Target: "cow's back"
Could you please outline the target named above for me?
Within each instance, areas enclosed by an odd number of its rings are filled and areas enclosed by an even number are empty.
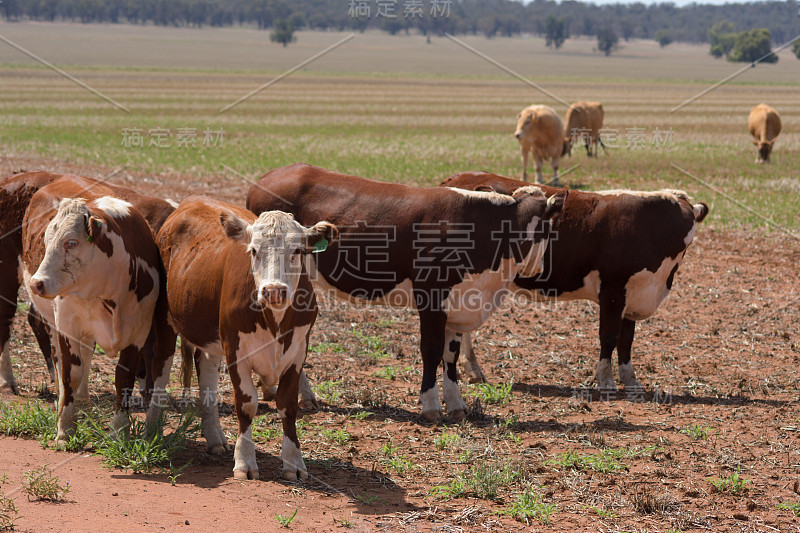
[[[221,212],[231,212],[251,224],[256,217],[247,210],[219,202],[210,198],[199,196],[190,196],[184,200],[166,220],[158,233],[156,240],[167,275],[167,297],[177,330],[195,346],[206,346],[218,339],[220,304],[223,292],[231,287],[224,287],[226,275],[231,279],[251,280],[251,293],[254,286],[251,272],[241,267],[248,264],[245,246],[226,237],[220,222]],[[237,253],[245,257],[246,261],[228,260]]]
[[[748,119],[748,129],[752,136],[758,141],[773,141],[781,131],[781,121],[779,115],[775,109],[768,105],[762,103],[752,108]]]
[[[590,130],[592,138],[595,138],[602,127],[604,112],[601,102],[590,102],[580,101],[571,105],[566,114],[564,137],[570,137],[574,136],[574,130]]]

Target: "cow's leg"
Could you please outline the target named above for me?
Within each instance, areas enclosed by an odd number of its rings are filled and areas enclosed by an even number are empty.
[[[276,407],[282,422],[284,436],[281,449],[281,457],[283,464],[282,475],[286,480],[307,479],[308,473],[303,460],[299,442],[296,432],[296,421],[298,409],[298,397],[299,385],[305,372],[297,372],[293,365],[281,376],[276,396]]]
[[[137,377],[137,370],[140,364],[142,357],[140,350],[134,346],[129,346],[121,350],[115,373],[116,403],[116,412],[112,422],[112,429],[117,432],[124,429],[126,432],[129,425],[129,418],[128,414],[133,394],[133,390]]]
[[[613,375],[611,360],[612,353],[617,344],[622,324],[625,301],[625,290],[609,287],[601,290],[599,295],[600,309],[600,315],[599,334],[601,349],[596,371],[596,377],[600,392],[613,392],[617,390]]]
[[[551,165],[554,172],[554,177],[552,185],[555,186],[559,186],[559,178],[558,173],[560,158],[561,157],[557,156],[551,159]]]
[[[462,336],[462,344],[461,348],[462,354],[462,365],[464,372],[464,376],[469,379],[469,383],[486,383],[487,381],[485,376],[480,366],[474,351],[471,339],[471,333],[464,333]]]
[[[306,373],[303,369],[299,379],[299,407],[306,410],[319,409],[319,404],[312,389]]]
[[[587,156],[591,158],[593,155],[591,146],[591,142],[588,136],[585,139],[585,147],[587,152]]]
[[[77,391],[83,380],[84,374],[88,374],[88,363],[91,359],[94,343],[91,348],[86,344],[78,340],[59,333],[58,338],[61,367],[61,385],[59,393],[59,402],[57,428],[57,441],[66,441],[75,433]]]
[[[82,371],[80,384],[74,394],[77,401],[82,404],[88,405],[89,401],[89,377],[91,370],[91,364],[94,353],[96,349],[96,344],[91,340],[87,342],[81,342],[79,348],[82,367],[83,371]]]
[[[631,354],[636,322],[628,319],[623,318],[619,338],[617,344],[617,349],[620,381],[624,384],[626,391],[643,391],[643,387],[637,378],[631,360]]]
[[[197,375],[200,400],[200,407],[202,434],[206,438],[208,450],[213,454],[219,455],[228,450],[227,440],[220,424],[218,402],[218,390],[219,372],[223,357],[202,353],[199,359],[197,367]]]
[[[0,346],[2,350],[0,354],[0,392],[8,392],[19,395],[19,390],[14,376],[9,345],[13,320],[17,307],[17,297],[20,284],[17,268],[19,261],[18,256],[11,250],[12,246],[7,245],[4,241],[0,247]]]
[[[456,420],[460,420],[465,417],[466,407],[461,394],[458,383],[457,368],[457,363],[461,349],[462,333],[448,328],[445,331],[445,339],[443,355],[443,380],[442,387],[444,400],[447,407],[448,415]]]
[[[543,176],[542,171],[544,160],[534,156],[534,164],[536,179],[536,184],[543,184]]]
[[[56,373],[53,361],[53,348],[51,343],[49,330],[43,318],[36,307],[31,303],[28,313],[27,320],[33,332],[44,357],[51,378],[51,382],[55,383],[56,379]]]
[[[522,178],[523,181],[527,181],[527,174],[528,154],[528,150],[522,146],[521,151],[521,157],[523,169],[523,173]]]
[[[229,346],[224,345],[230,378],[233,385],[234,401],[238,424],[238,435],[235,446],[234,455],[234,466],[233,471],[235,479],[259,479],[259,474],[251,428],[252,422],[256,414],[258,405],[258,393],[252,379],[251,370],[246,364],[238,364],[236,357],[236,351],[229,350]],[[296,406],[296,388],[294,400]]]
[[[442,311],[419,311],[421,333],[420,340],[420,346],[423,363],[423,372],[420,398],[422,406],[422,416],[429,420],[436,420],[442,416],[442,407],[439,397],[439,392],[436,380],[438,368],[442,360],[445,338],[445,330],[447,318]],[[422,297],[430,297],[429,294]]]
[[[603,142],[601,137],[599,135],[598,137],[598,141],[599,145],[603,148],[605,156],[606,155],[608,155],[605,145]],[[596,149],[595,147],[596,155],[598,152],[597,147]]]
[[[150,395],[148,408],[146,416],[146,424],[150,427],[155,427],[161,417],[162,409],[168,405],[168,395],[165,388],[168,383],[176,346],[177,334],[168,321],[168,305],[166,295],[166,282],[161,272],[160,287],[160,292],[153,315],[150,331],[142,351],[148,376],[146,388],[149,390],[152,382],[152,394]]]

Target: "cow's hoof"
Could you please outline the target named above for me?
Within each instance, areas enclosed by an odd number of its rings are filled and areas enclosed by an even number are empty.
[[[448,413],[451,418],[456,421],[460,421],[464,419],[466,416],[465,410],[463,409],[457,409]]]
[[[475,374],[471,373],[466,375],[469,384],[476,384],[487,383],[487,380],[483,373]]]
[[[238,480],[255,480],[259,479],[259,475],[258,470],[234,470],[234,478]]]
[[[423,411],[421,416],[427,420],[433,422],[438,421],[443,415],[442,410],[431,410],[427,411]]]
[[[19,395],[19,389],[16,383],[12,382],[10,383],[6,383],[0,384],[0,393],[4,394],[8,394]]]
[[[210,446],[209,448],[209,452],[210,454],[219,456],[225,454],[228,450],[228,449],[227,445],[217,444],[218,445]]]
[[[282,476],[285,480],[290,481],[295,481],[299,478],[301,480],[308,480],[308,472],[304,470],[297,471],[291,470],[283,470]]]
[[[319,410],[319,405],[316,399],[301,399],[298,404],[301,409],[308,410]]]

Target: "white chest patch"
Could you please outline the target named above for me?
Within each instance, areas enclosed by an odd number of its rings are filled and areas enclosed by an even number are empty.
[[[252,370],[262,378],[262,382],[268,387],[276,385],[282,374],[292,367],[299,373],[306,356],[306,338],[311,325],[306,325],[294,328],[291,344],[284,353],[283,346],[269,331],[257,326],[255,332],[249,333],[239,333],[239,346],[236,359],[241,371],[248,369]]]
[[[645,269],[631,276],[626,285],[626,305],[623,316],[631,320],[640,320],[648,318],[654,314],[658,306],[669,293],[666,283],[668,278],[674,267],[680,263],[685,253],[684,251],[675,259],[668,257],[664,259],[655,273]]]

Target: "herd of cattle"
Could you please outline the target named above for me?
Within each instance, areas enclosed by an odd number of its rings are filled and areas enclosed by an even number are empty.
[[[268,171],[247,193],[246,209],[203,196],[188,196],[178,205],[93,178],[31,171],[0,180],[0,389],[19,393],[11,366],[10,335],[20,284],[32,300],[28,318],[58,386],[58,440],[65,440],[75,431],[76,402],[88,399],[88,373],[96,344],[108,354],[117,354],[115,431],[125,429],[136,379],[148,403],[146,421],[153,424],[161,414],[178,334],[186,366],[197,368],[203,434],[212,453],[221,454],[229,448],[220,424],[217,403],[218,376],[224,358],[232,383],[239,430],[234,452],[234,476],[245,480],[259,477],[250,427],[259,403],[253,373],[267,389],[272,387],[284,434],[281,452],[285,479],[307,478],[295,426],[299,397],[315,402],[302,369],[317,312],[316,291],[348,300],[414,308],[419,316],[423,370],[420,397],[423,417],[434,420],[443,415],[436,372],[443,365],[442,396],[449,416],[457,420],[466,416],[455,367],[463,351],[467,378],[485,382],[469,338],[511,294],[537,301],[587,299],[599,304],[600,354],[595,375],[600,391],[617,391],[610,356],[617,349],[619,379],[626,389],[641,388],[630,359],[636,321],[651,317],[671,289],[676,272],[708,207],[675,190],[585,192],[531,184],[484,172],[469,172],[451,176],[438,187],[421,188],[368,180],[301,163]],[[517,132],[525,163],[532,150],[540,182],[542,159],[551,158],[554,168],[573,143],[555,113],[544,106],[533,106],[521,112]],[[567,128],[585,128],[587,153],[596,155],[604,112],[600,103],[578,103],[568,113]],[[781,126],[774,110],[764,105],[753,108],[749,126],[764,161]],[[543,147],[544,132],[559,139],[558,153]]]

